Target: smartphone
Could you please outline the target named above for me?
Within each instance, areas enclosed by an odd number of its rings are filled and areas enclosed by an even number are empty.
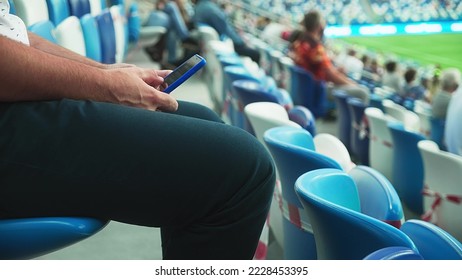
[[[200,55],[196,54],[183,63],[175,69],[169,75],[164,78],[164,83],[166,84],[166,88],[162,92],[168,93],[172,92],[176,88],[184,82],[200,69],[206,64],[206,60],[202,57]]]

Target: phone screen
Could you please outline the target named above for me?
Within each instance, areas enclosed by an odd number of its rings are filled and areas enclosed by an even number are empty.
[[[182,64],[178,67],[164,79],[164,81],[168,87],[163,92],[170,92],[186,80],[191,76],[205,64],[205,60],[199,55],[195,55],[189,59]]]

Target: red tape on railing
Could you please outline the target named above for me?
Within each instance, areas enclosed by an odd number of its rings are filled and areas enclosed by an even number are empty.
[[[433,197],[434,199],[429,210],[424,213],[421,217],[422,220],[436,224],[437,224],[437,219],[434,214],[436,210],[441,204],[443,200],[456,204],[462,204],[462,196],[460,195],[448,194],[442,194],[438,192],[431,190],[426,184],[424,188],[422,191],[422,195],[430,197]]]

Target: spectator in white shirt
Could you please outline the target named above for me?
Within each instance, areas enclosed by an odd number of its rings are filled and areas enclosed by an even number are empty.
[[[440,79],[440,88],[436,94],[432,101],[432,115],[434,118],[445,119],[446,117],[448,106],[450,102],[452,96],[454,92],[456,92],[461,82],[461,73],[458,69],[454,68],[450,68],[443,70]]]

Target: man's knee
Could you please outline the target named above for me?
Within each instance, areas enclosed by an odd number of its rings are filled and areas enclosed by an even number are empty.
[[[193,117],[201,119],[208,120],[216,122],[223,122],[219,116],[211,109],[205,106],[196,103],[181,101],[179,101],[179,105],[178,110],[174,113],[180,115]]]

